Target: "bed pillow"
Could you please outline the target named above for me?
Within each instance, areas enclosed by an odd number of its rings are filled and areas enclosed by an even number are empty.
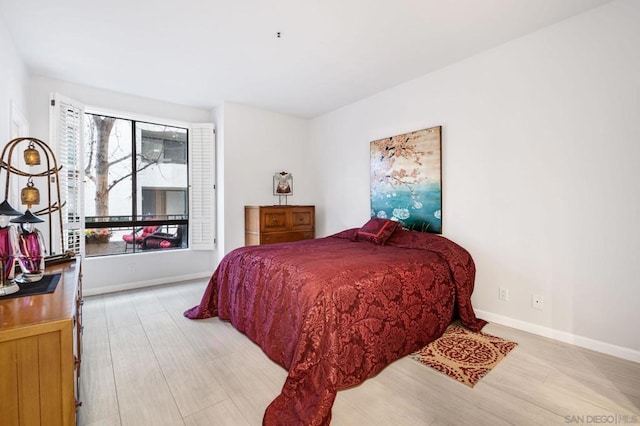
[[[388,240],[397,228],[402,228],[402,224],[400,222],[379,218],[372,218],[363,226],[356,233],[357,240],[369,241],[383,246],[387,240]]]
[[[329,236],[331,237],[343,239],[348,239],[352,241],[356,241],[357,233],[358,229],[360,228],[350,228]]]

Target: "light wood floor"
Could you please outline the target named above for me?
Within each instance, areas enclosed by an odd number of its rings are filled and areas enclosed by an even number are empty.
[[[91,297],[87,297],[84,307],[84,348],[81,378],[81,397],[83,404],[79,412],[79,425],[188,425],[260,425],[264,409],[279,392],[287,373],[267,358],[258,347],[227,323],[214,319],[194,321],[185,319],[182,312],[198,303],[207,283],[200,281]],[[339,392],[333,410],[332,425],[548,425],[596,423],[592,416],[617,416],[615,421],[640,424],[640,365],[490,323],[483,331],[519,342],[519,346],[472,389],[407,358],[397,361],[375,377],[355,388]]]

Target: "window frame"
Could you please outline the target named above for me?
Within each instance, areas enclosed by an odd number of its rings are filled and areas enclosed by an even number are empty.
[[[64,251],[84,256],[86,252],[85,248],[84,175],[84,121],[85,113],[90,113],[148,122],[161,122],[167,125],[186,128],[190,130],[188,154],[189,167],[188,208],[189,225],[186,230],[189,236],[189,250],[198,251],[214,251],[216,247],[216,197],[216,125],[211,122],[188,122],[113,109],[88,105],[57,92],[51,92],[49,99],[49,139],[56,148],[59,166],[67,170],[66,174],[61,174],[60,184],[64,199],[62,211]],[[97,256],[93,259],[103,258],[112,256]],[[78,119],[72,119],[76,114]]]
[[[189,230],[190,226],[190,206],[192,202],[189,189],[191,188],[191,172],[189,160],[190,156],[190,125],[187,123],[111,111],[98,108],[86,108],[83,112],[84,120],[89,115],[97,115],[131,122],[131,192],[132,196],[131,205],[131,215],[117,215],[109,216],[110,220],[101,220],[101,216],[89,216],[83,213],[82,222],[85,230],[96,229],[125,229],[133,232],[137,229],[147,226],[158,226],[166,228],[184,226]],[[137,177],[139,170],[137,170],[138,157],[136,136],[138,123],[179,128],[186,130],[186,160],[183,164],[187,167],[186,186],[187,208],[183,219],[169,218],[169,216],[180,216],[178,215],[167,215],[168,217],[163,219],[148,219],[138,212],[138,197],[143,196],[137,192]],[[91,255],[87,255],[84,249],[85,255],[89,258],[115,256],[126,254],[148,253],[156,250],[140,250],[134,243],[131,252],[125,249],[123,253],[111,253]],[[172,250],[181,249],[188,249],[191,245],[188,231],[183,237],[186,241],[186,247],[184,240],[181,247],[172,248]],[[87,149],[87,141],[85,137],[83,149]],[[88,217],[94,218],[95,220],[86,221]],[[86,160],[83,153],[82,162]],[[167,164],[161,161],[157,164]],[[140,143],[142,148],[142,139]],[[124,219],[118,220],[119,217]]]

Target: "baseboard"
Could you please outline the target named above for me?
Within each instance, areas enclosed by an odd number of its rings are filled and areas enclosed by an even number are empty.
[[[477,316],[488,321],[556,340],[609,355],[635,362],[640,363],[640,351],[635,350],[615,345],[589,338],[527,322],[481,310],[475,309]]]
[[[193,274],[159,278],[157,279],[134,282],[120,284],[100,287],[91,288],[83,287],[83,296],[91,296],[116,292],[129,290],[160,285],[194,280],[199,279],[206,278],[208,279],[211,275],[210,271]]]

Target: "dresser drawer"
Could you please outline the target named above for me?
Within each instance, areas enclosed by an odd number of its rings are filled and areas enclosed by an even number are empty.
[[[268,232],[285,231],[290,229],[289,216],[286,210],[268,210],[262,212],[261,225],[261,232]]]
[[[292,230],[312,230],[314,227],[314,216],[312,210],[307,209],[305,210],[292,211]]]
[[[307,239],[313,239],[313,232],[306,232],[288,232],[268,234],[262,234],[261,244],[270,244],[277,243],[292,242]]]

